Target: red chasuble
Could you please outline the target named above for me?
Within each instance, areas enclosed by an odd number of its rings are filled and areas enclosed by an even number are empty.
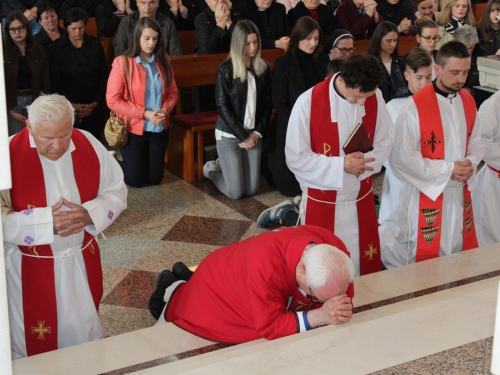
[[[429,85],[413,96],[419,116],[421,139],[421,153],[423,157],[433,160],[445,160],[445,139],[438,101],[433,85]],[[442,219],[443,193],[434,202],[424,194],[420,193],[416,262],[439,257]],[[463,237],[463,251],[478,247],[476,233],[473,218],[471,195],[466,183],[463,188],[464,194]],[[473,98],[461,89],[459,93],[464,105],[467,126],[466,145],[466,154],[476,117],[476,108]]]
[[[372,176],[361,181],[357,204],[359,243],[360,275],[381,271],[380,246],[378,232],[378,225],[372,187]],[[333,77],[320,83],[313,88],[310,122],[311,142],[311,148],[313,152],[332,157],[338,157],[340,151],[338,124],[331,121],[331,116],[329,88],[333,83]],[[335,211],[337,195],[337,190],[321,190],[308,188],[307,206],[305,223],[320,226],[332,231],[335,227]],[[372,145],[375,132],[378,107],[376,94],[365,100],[365,115],[363,119],[363,125]]]
[[[345,245],[331,231],[317,227],[305,225],[293,228],[285,228],[265,233],[214,251],[204,259],[189,281],[180,285],[169,300],[164,319],[194,334],[209,340],[230,343],[241,343],[261,338],[274,339],[299,332],[298,316],[291,309],[304,311],[316,308],[321,304],[312,303],[299,292],[296,277],[296,267],[307,245],[311,243],[333,245],[349,255]],[[351,283],[346,294],[352,298],[354,294],[354,288]]]
[[[26,347],[28,356],[47,352],[58,348],[58,335],[57,308],[53,253],[50,244],[30,246],[35,242],[35,238],[27,236],[24,241],[27,246],[18,246],[22,253],[34,256],[23,256],[21,269],[22,277],[23,307]],[[47,207],[45,184],[42,165],[37,149],[30,147],[29,131],[25,128],[10,141],[10,150],[13,187],[10,192],[14,211],[19,212],[23,211],[27,215],[31,214],[31,209],[39,207]],[[84,135],[78,129],[73,129],[72,140],[76,149],[71,153],[73,162],[74,175],[82,203],[94,199],[98,194],[100,178],[100,163],[94,148]],[[102,274],[99,247],[91,233],[85,232],[83,246],[89,244],[83,253],[90,289],[97,310],[103,293]]]

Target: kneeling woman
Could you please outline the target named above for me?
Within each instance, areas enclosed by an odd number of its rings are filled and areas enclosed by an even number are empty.
[[[232,199],[238,199],[245,195],[250,196],[256,194],[259,186],[262,137],[267,126],[272,108],[271,97],[271,83],[270,68],[267,62],[260,58],[261,44],[259,33],[257,28],[251,21],[243,20],[236,25],[232,35],[229,58],[220,64],[218,71],[215,92],[217,110],[219,114],[215,132],[218,153],[220,164],[214,161],[206,163],[204,167],[204,176],[212,180],[220,191]]]
[[[124,118],[130,118],[128,143],[121,151],[123,160],[120,164],[123,170],[126,184],[133,187],[140,187],[144,185],[155,185],[161,182],[164,171],[164,160],[168,139],[168,124],[169,114],[174,107],[178,99],[178,92],[169,59],[165,51],[163,43],[158,43],[161,39],[161,29],[159,25],[152,17],[141,17],[137,23],[131,48],[122,56],[115,58],[109,79],[106,96],[108,107]]]

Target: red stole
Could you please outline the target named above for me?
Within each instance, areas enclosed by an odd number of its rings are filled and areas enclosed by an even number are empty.
[[[372,191],[372,176],[360,182],[360,187],[357,204],[359,241],[360,275],[381,271],[380,246],[378,232],[378,226],[374,199]],[[316,85],[312,91],[312,98],[310,122],[311,142],[311,148],[313,152],[330,156],[338,157],[340,150],[338,124],[331,121],[331,114],[329,88],[333,83],[333,77]],[[336,190],[321,190],[308,188],[307,206],[305,223],[319,226],[334,231],[335,225],[335,211],[337,194]],[[363,119],[363,124],[372,144],[375,132],[378,106],[376,94],[365,100],[365,115]]]
[[[429,85],[413,96],[419,116],[421,139],[421,153],[423,157],[433,160],[445,160],[445,139],[438,101],[433,85]],[[416,262],[439,257],[442,220],[443,193],[434,201],[421,192],[420,199],[418,221],[417,245]],[[465,183],[464,188],[463,240],[463,251],[478,247],[472,208],[471,195]],[[473,98],[461,89],[459,93],[464,105],[467,126],[466,145],[466,155],[471,134],[474,126],[476,115],[476,108]]]
[[[57,307],[54,271],[54,259],[26,256],[22,257],[22,281],[23,305],[26,346],[28,356],[38,354],[57,349],[58,345]],[[30,147],[28,130],[25,128],[11,140],[10,146],[12,177],[13,187],[10,192],[13,208],[17,212],[23,211],[27,215],[31,214],[31,209],[39,207],[47,207],[44,177],[40,157],[36,148]],[[73,129],[72,138],[75,148],[72,155],[74,174],[82,203],[95,198],[98,193],[100,177],[100,163],[94,148],[84,135],[78,129]],[[83,252],[89,285],[96,309],[97,310],[103,293],[102,276],[99,247],[91,233],[85,232],[83,246],[90,244]],[[36,242],[34,236],[26,236],[24,241],[27,246],[18,246],[22,253],[32,255],[53,257],[50,245],[28,246]]]

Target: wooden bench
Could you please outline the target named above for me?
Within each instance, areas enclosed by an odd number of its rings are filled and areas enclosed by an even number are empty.
[[[195,182],[203,179],[203,145],[214,141],[214,133],[215,125],[218,115],[216,111],[181,115],[182,101],[178,100],[176,110],[177,114],[170,119],[170,128],[169,141],[165,161],[167,170],[189,182]],[[222,61],[228,57],[227,53],[206,55],[185,55],[171,58],[175,79],[179,89],[202,85],[214,84],[218,67]],[[269,62],[272,70],[275,59],[285,54],[281,49],[262,50],[262,58]]]
[[[478,24],[482,17],[483,16],[486,5],[486,3],[480,3],[478,4],[472,4],[472,10],[474,14],[476,22],[476,26]]]

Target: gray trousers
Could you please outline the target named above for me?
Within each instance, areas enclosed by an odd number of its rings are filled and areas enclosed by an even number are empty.
[[[241,141],[236,138],[224,138],[216,141],[217,149],[222,171],[213,171],[209,173],[209,177],[221,192],[232,199],[239,199],[244,195],[251,196],[255,195],[259,187],[260,177],[260,165],[262,141],[259,139],[257,146],[248,151],[238,146]]]

